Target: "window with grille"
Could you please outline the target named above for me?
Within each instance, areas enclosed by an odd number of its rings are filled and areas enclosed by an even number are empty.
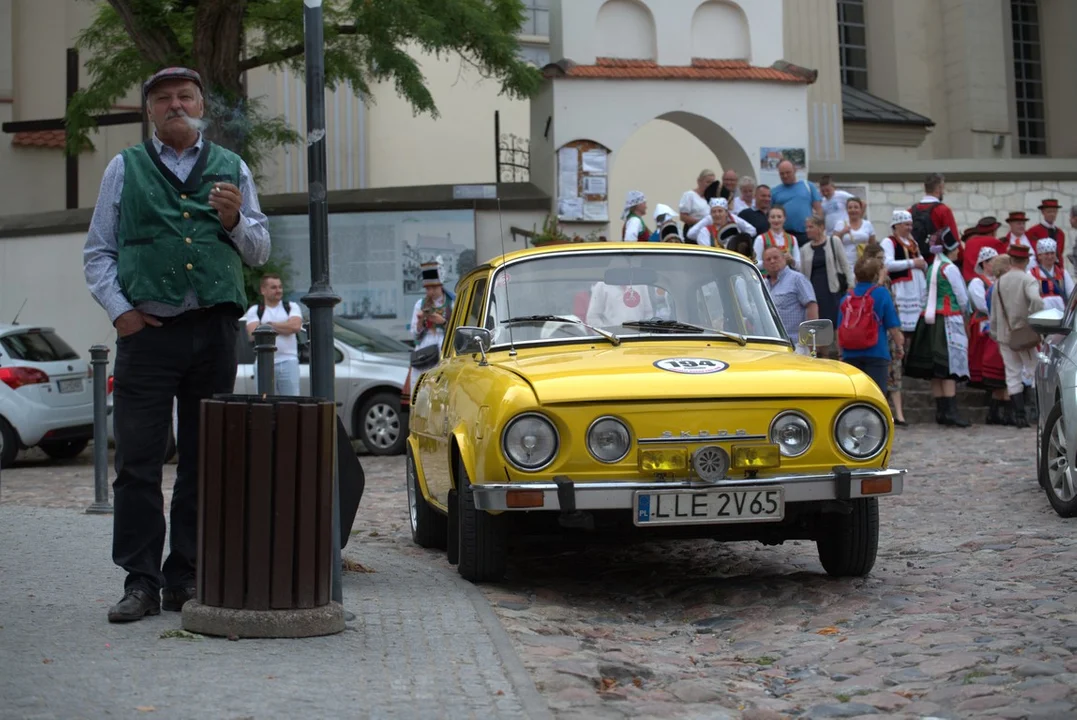
[[[840,72],[842,84],[866,91],[868,86],[866,43],[866,30],[863,0],[837,0]]]
[[[524,0],[525,19],[518,34],[530,40],[521,42],[520,53],[523,59],[541,68],[550,62],[549,43],[549,14],[550,0]]]
[[[1014,78],[1018,148],[1021,155],[1046,155],[1046,130],[1038,5],[1036,0],[1011,0],[1011,21],[1013,40]]]

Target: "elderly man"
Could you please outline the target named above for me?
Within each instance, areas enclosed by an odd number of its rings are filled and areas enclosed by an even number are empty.
[[[701,220],[709,215],[709,205],[704,196],[707,187],[715,181],[716,175],[714,171],[709,169],[703,169],[697,177],[697,184],[695,188],[687,191],[681,197],[678,208],[685,232]]]
[[[771,188],[772,204],[784,206],[786,216],[785,231],[796,237],[799,245],[804,245],[808,240],[805,229],[807,218],[811,216],[824,217],[822,206],[823,197],[817,185],[806,180],[797,181],[795,165],[786,159],[777,165],[781,183]]]
[[[755,230],[752,237],[767,232],[769,228],[768,214],[772,203],[770,186],[761,184],[755,187],[753,206],[740,211],[737,216],[749,222]]]
[[[736,171],[732,169],[728,169],[723,172],[722,179],[722,188],[726,193],[728,201],[737,196],[738,176]]]
[[[799,332],[799,324],[806,320],[818,319],[818,304],[812,285],[805,275],[789,266],[786,254],[781,248],[773,246],[766,249],[763,254],[763,263],[767,273],[767,287],[784,328],[791,339],[796,343]]]
[[[203,138],[204,88],[198,72],[173,66],[155,73],[143,86],[146,109],[155,129],[151,138],[116,155],[105,170],[84,249],[84,272],[90,292],[107,313],[117,332],[114,402],[116,465],[113,561],[127,572],[123,598],[108,610],[109,622],[135,621],[164,609],[177,611],[194,595],[196,550],[197,464],[200,400],[234,390],[238,320],[246,306],[242,266],[262,266],[270,255],[270,238],[249,168],[239,156]],[[162,468],[174,397],[178,400],[178,465],[171,506],[170,553],[162,566],[165,529],[162,489]]]

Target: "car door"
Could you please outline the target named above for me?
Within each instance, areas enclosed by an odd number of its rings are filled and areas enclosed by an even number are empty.
[[[459,287],[442,350],[442,361],[422,376],[419,392],[422,397],[416,396],[416,404],[422,406],[424,418],[420,442],[420,455],[424,476],[429,491],[441,504],[446,502],[451,484],[451,471],[450,432],[457,422],[450,415],[448,404],[449,389],[452,385],[455,372],[452,362],[451,343],[454,329],[465,315],[472,284],[468,283]]]

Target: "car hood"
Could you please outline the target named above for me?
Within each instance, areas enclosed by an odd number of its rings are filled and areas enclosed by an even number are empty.
[[[663,342],[644,345],[626,344],[605,348],[558,349],[532,353],[523,350],[516,358],[490,358],[491,363],[516,374],[531,385],[541,404],[595,401],[692,400],[715,398],[788,397],[850,397],[856,394],[851,376],[855,369],[842,363],[796,355],[783,346],[716,344]]]

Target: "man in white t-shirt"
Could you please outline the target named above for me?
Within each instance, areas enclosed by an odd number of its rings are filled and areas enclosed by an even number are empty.
[[[259,305],[253,305],[242,318],[246,325],[248,335],[253,338],[253,332],[261,323],[269,324],[277,332],[274,362],[275,394],[295,396],[300,395],[298,345],[297,334],[302,328],[303,317],[298,303],[282,302],[283,294],[283,285],[279,274],[269,273],[261,277],[260,292],[264,301]]]
[[[822,206],[825,218],[827,237],[833,234],[835,229],[839,222],[848,222],[846,204],[849,198],[854,197],[851,193],[836,188],[830,175],[825,175],[820,178],[819,189],[823,197]]]

